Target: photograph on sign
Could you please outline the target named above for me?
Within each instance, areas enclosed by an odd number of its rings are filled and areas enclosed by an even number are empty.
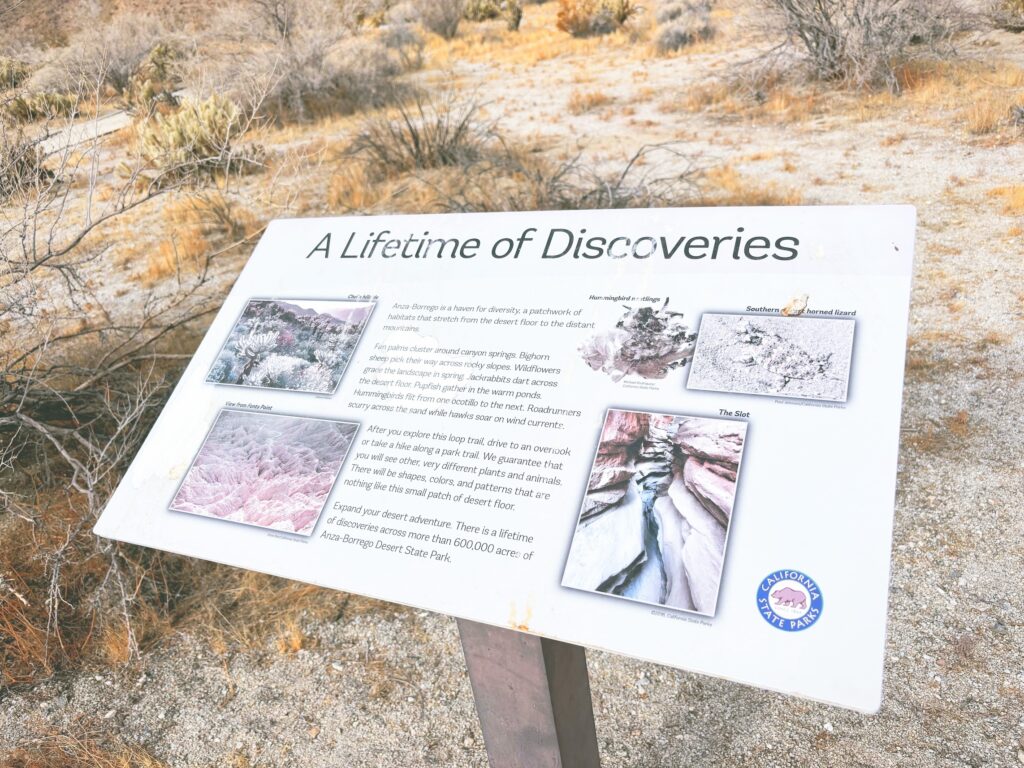
[[[358,430],[356,423],[237,410],[221,410],[169,506],[170,510],[305,535],[311,534]]]
[[[824,207],[812,209],[726,208],[457,214],[280,220],[268,227],[94,529],[103,536],[531,633],[869,711],[880,703],[892,518],[914,213],[903,207]],[[749,234],[772,243],[763,259],[700,246]],[[795,653],[799,665],[763,664]]]
[[[687,385],[691,389],[842,402],[846,400],[853,345],[855,320],[850,319],[718,314],[705,313],[701,320],[699,335]]]
[[[608,594],[641,602],[714,616],[747,427],[745,422],[620,410],[608,410],[563,577],[562,586]]]
[[[248,301],[207,376],[207,382],[247,387],[280,389],[332,395],[338,387],[375,304],[363,301],[253,299]]]
[[[669,298],[659,306],[624,306],[625,311],[619,316],[613,326],[603,328],[586,339],[579,349],[582,358],[593,370],[604,372],[616,383],[629,375],[646,379],[664,379],[671,370],[684,366],[693,355],[696,333],[692,332],[683,313],[669,308]]]

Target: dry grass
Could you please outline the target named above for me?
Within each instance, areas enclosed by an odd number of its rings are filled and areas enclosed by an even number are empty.
[[[995,188],[989,191],[988,196],[1002,201],[1003,205],[1001,212],[1006,215],[1019,216],[1024,215],[1024,185],[1010,185]]]
[[[704,175],[706,202],[714,205],[731,206],[756,206],[799,205],[803,203],[802,194],[799,190],[747,177],[731,165],[725,165],[707,171]]]
[[[457,37],[449,41],[433,36],[428,42],[425,56],[439,68],[444,69],[456,64],[483,63],[490,65],[532,66],[560,57],[614,55],[619,64],[624,57],[641,58],[646,55],[627,31],[619,31],[599,37],[575,38],[557,29],[556,24],[559,3],[548,2],[540,4],[525,4],[523,18],[518,32],[509,32],[501,22],[463,25]]]
[[[165,764],[155,758],[142,747],[130,744],[101,733],[98,729],[89,729],[78,727],[71,733],[47,732],[40,735],[4,756],[0,756],[0,768],[165,768]]]
[[[579,115],[607,106],[613,102],[613,98],[604,92],[598,91],[576,91],[571,94],[567,107],[570,113],[574,115]]]
[[[147,248],[140,278],[143,284],[150,287],[166,279],[194,275],[207,268],[210,257],[217,249],[254,238],[262,229],[263,224],[259,217],[247,208],[221,192],[215,190],[184,196],[169,202],[162,208],[163,236],[153,248]],[[133,249],[122,257],[122,262],[137,257]]]
[[[1008,61],[983,64],[973,61],[909,63],[896,70],[899,93],[846,91],[790,81],[776,74],[725,79],[691,88],[683,99],[663,102],[662,111],[708,112],[721,117],[766,120],[782,124],[796,124],[825,115],[846,116],[861,122],[888,117],[905,110],[919,120],[945,125],[951,122],[972,137],[987,136],[1000,141],[1018,139],[1024,132],[1011,118],[1011,107],[1024,105],[1024,68]]]
[[[111,544],[107,553],[96,546],[85,504],[72,495],[54,491],[39,496],[38,506],[47,512],[33,520],[12,515],[3,522],[3,540],[21,542],[20,546],[0,549],[0,658],[0,687],[31,685],[64,670],[95,665],[106,667],[126,664],[181,629],[207,640],[214,650],[263,647],[272,642],[283,652],[294,652],[308,643],[301,629],[305,621],[333,621],[371,611],[403,612],[402,608],[278,578],[135,547]],[[126,601],[124,611],[92,598],[97,581],[108,577],[112,561]]]
[[[959,438],[966,438],[970,433],[970,418],[968,412],[961,410],[954,415],[946,418],[945,422],[946,426],[950,433]]]
[[[905,100],[919,115],[947,123],[951,114],[955,123],[971,136],[997,135],[1006,140],[1019,137],[1021,130],[1011,122],[1011,108],[1022,104],[1024,84],[1024,68],[1012,62],[1002,61],[986,64],[971,61],[924,64],[904,67],[899,74]],[[883,100],[880,105],[884,107],[888,102]]]

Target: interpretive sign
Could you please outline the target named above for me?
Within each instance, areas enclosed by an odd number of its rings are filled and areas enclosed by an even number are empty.
[[[616,652],[866,711],[880,704],[891,535],[914,231],[912,207],[793,207],[472,214],[282,220],[271,223],[95,529],[102,536],[274,574]]]

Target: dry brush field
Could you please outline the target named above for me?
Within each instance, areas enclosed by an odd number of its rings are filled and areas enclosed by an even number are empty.
[[[484,766],[486,759],[453,621],[439,616],[94,538],[91,525],[266,224],[279,216],[701,205],[916,204],[919,223],[897,502],[885,703],[879,716],[867,717],[602,653],[589,654],[602,756],[607,766],[1007,766],[1024,763],[1024,539],[1021,374],[1024,362],[1024,6],[1017,0],[978,4],[913,0],[835,0],[831,7],[859,12],[822,17],[804,0],[555,0],[537,3],[483,0],[238,0],[211,11],[202,3],[67,3],[0,0],[0,698],[0,766]]]

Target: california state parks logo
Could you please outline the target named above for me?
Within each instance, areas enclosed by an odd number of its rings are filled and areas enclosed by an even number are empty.
[[[760,584],[757,595],[757,604],[762,617],[770,624],[778,629],[789,632],[801,631],[808,628],[817,622],[821,615],[823,607],[823,599],[817,583],[804,573],[794,570],[779,570],[767,576]]]

